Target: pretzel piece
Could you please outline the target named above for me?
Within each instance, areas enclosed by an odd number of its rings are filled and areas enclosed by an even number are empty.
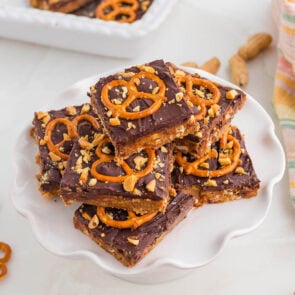
[[[112,116],[130,120],[137,120],[151,115],[157,111],[167,99],[165,96],[166,88],[165,83],[159,77],[152,73],[148,72],[141,71],[132,77],[128,82],[124,80],[113,80],[105,85],[102,90],[101,96],[101,100],[104,105],[112,112]],[[109,93],[111,89],[119,86],[126,87],[128,91],[128,95],[125,101],[121,104],[115,104],[110,100]],[[159,89],[156,95],[155,94],[138,91],[136,81],[144,78],[149,79],[153,81],[158,85]],[[149,107],[141,111],[135,112],[131,112],[127,111],[128,106],[137,99],[146,99],[154,101]]]
[[[98,145],[95,152],[99,159],[95,161],[92,165],[90,172],[93,177],[100,181],[107,182],[124,182],[125,179],[131,175],[133,175],[139,179],[145,176],[153,171],[153,165],[155,157],[155,151],[151,149],[144,150],[148,157],[148,161],[144,169],[136,172],[123,160],[119,163],[124,171],[125,171],[125,175],[117,176],[103,175],[97,171],[97,167],[102,163],[111,162],[115,160],[115,155],[110,155],[103,153],[102,148],[110,141],[105,137]]]
[[[96,13],[96,17],[107,21],[116,21],[120,22],[131,23],[135,21],[136,19],[136,12],[139,8],[139,4],[137,0],[106,0],[97,6]]]
[[[0,252],[1,250],[4,254],[4,256],[0,258],[0,264],[4,264],[9,261],[9,260],[11,256],[11,249],[9,245],[3,242],[0,242]]]
[[[101,207],[97,207],[97,215],[102,222],[108,226],[121,229],[128,228],[135,229],[139,227],[143,224],[149,221],[156,216],[157,212],[147,214],[139,216],[137,216],[134,212],[130,211],[128,211],[128,219],[123,221],[115,220],[111,218],[106,214],[105,209],[106,208]]]

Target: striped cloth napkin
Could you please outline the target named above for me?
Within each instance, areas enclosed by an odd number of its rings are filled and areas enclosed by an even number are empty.
[[[295,0],[273,0],[273,13],[278,26],[279,32],[278,49],[279,53],[276,72],[275,80],[273,104],[281,125],[282,132],[288,164],[290,185],[291,199],[295,207]]]

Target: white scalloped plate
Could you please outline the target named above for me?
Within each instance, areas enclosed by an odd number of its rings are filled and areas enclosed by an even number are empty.
[[[35,235],[42,246],[51,252],[59,255],[74,258],[87,257],[103,269],[114,275],[127,280],[140,283],[156,283],[181,277],[191,271],[212,261],[232,238],[251,232],[261,224],[265,217],[271,204],[273,187],[283,176],[285,165],[285,159],[282,147],[274,132],[274,126],[271,119],[265,111],[249,94],[246,104],[242,111],[235,117],[234,122],[246,136],[246,144],[253,161],[257,174],[261,180],[261,187],[258,197],[250,199],[215,205],[207,205],[199,209],[193,210],[185,220],[180,224],[134,268],[126,268],[79,231],[75,229],[72,224],[73,213],[77,206],[65,207],[58,198],[54,201],[41,198],[34,175],[38,172],[38,168],[34,161],[34,157],[37,152],[37,148],[29,134],[29,121],[27,126],[20,134],[16,142],[15,151],[15,182],[12,194],[12,198],[16,209],[30,221]],[[55,109],[88,101],[85,95],[91,85],[98,81],[99,75],[79,82],[60,95],[52,104],[47,106],[44,110]],[[192,72],[196,72],[214,81],[234,87],[231,83],[202,71],[191,69],[187,69]],[[119,70],[115,70],[100,76],[108,75]]]
[[[155,0],[143,17],[139,20],[131,24],[112,22],[108,22],[98,19],[93,19],[86,17],[48,11],[44,11],[30,7],[27,0],[0,0],[0,36],[25,41],[83,52],[108,56],[121,57],[133,57],[138,55],[144,51],[148,46],[152,46],[157,30],[166,18],[177,0]]]

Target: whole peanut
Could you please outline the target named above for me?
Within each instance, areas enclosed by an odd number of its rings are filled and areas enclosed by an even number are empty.
[[[231,76],[231,81],[237,85],[241,87],[242,87],[246,86],[249,80],[249,73],[246,64],[245,60],[242,58],[237,54],[234,54],[229,61],[230,70]]]
[[[220,65],[220,60],[216,57],[214,57],[212,58],[203,64],[200,68],[201,69],[208,72],[213,74],[217,73],[218,69],[219,71]]]
[[[253,58],[257,56],[260,52],[267,48],[271,44],[272,40],[272,38],[270,34],[266,33],[257,33],[250,37],[247,42],[240,47],[238,51],[238,53],[244,60],[248,60]]]

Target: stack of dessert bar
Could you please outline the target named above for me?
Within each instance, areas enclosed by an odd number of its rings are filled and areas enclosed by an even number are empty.
[[[255,196],[259,187],[259,181],[256,175],[242,135],[237,127],[230,125],[233,116],[245,103],[246,95],[239,90],[222,86],[196,74],[192,75],[163,60],[158,60],[144,65],[135,66],[118,73],[100,79],[95,85],[90,87],[91,102],[78,106],[68,106],[60,110],[35,113],[33,124],[34,136],[39,146],[37,161],[41,168],[38,176],[39,188],[44,197],[59,195],[65,204],[81,203],[74,216],[74,226],[87,235],[126,266],[133,266],[146,254],[176,225],[181,221],[194,206],[199,207],[205,203],[215,203]]]

